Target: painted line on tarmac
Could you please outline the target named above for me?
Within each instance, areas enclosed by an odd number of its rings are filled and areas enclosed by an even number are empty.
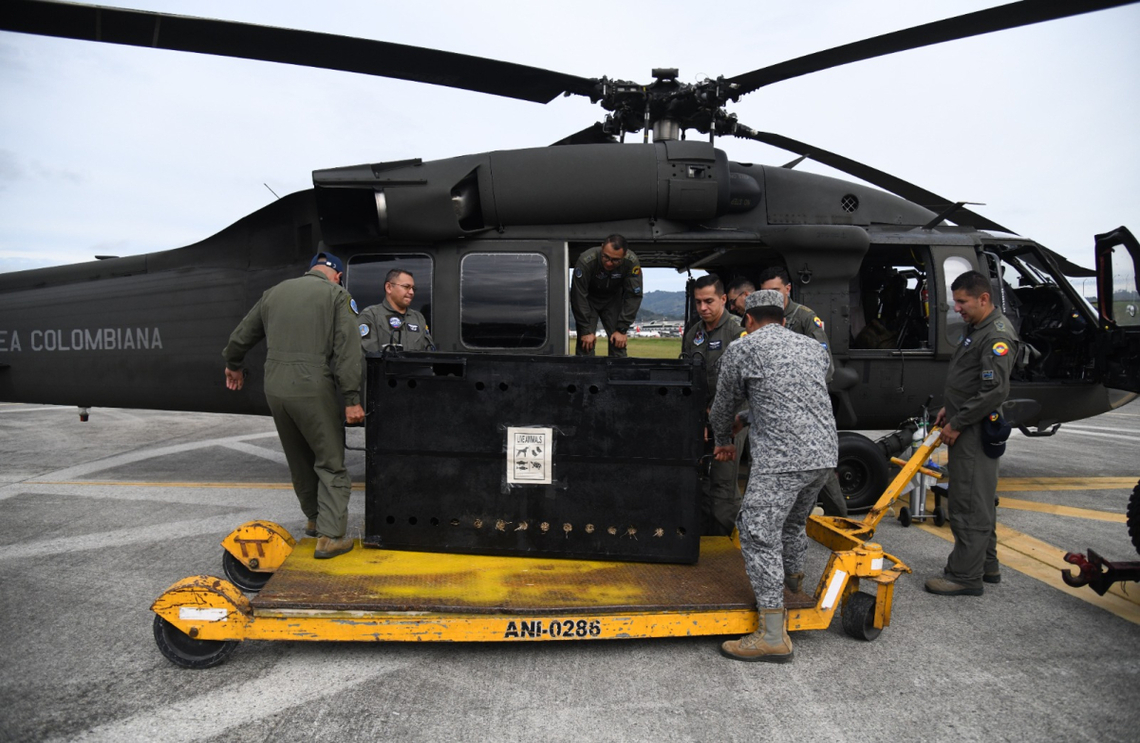
[[[410,664],[409,660],[393,660],[380,654],[333,648],[322,648],[319,661],[307,652],[290,653],[265,674],[250,681],[229,685],[120,720],[95,727],[78,735],[54,740],[110,741],[161,740],[165,743],[178,743],[217,737],[235,728],[255,726],[258,721],[311,704],[315,710],[329,710],[329,703],[313,704],[322,700],[343,695],[346,691],[378,678],[398,672]]]
[[[1009,477],[999,479],[997,488],[997,492],[1020,492],[1074,490],[1104,490],[1133,489],[1137,482],[1138,477]]]
[[[1002,497],[999,502],[998,507],[1014,510],[1037,512],[1085,519],[1111,522],[1116,523],[1127,523],[1126,514],[1046,503]]]
[[[263,458],[280,464],[287,465],[287,460],[283,452],[269,449],[239,442],[228,442],[220,445],[225,448]]]
[[[144,527],[133,526],[129,528],[94,533],[73,537],[59,537],[33,542],[23,542],[0,547],[0,560],[10,559],[37,558],[92,549],[102,549],[142,543],[154,543],[180,540],[190,536],[213,533],[227,534],[233,530],[235,524],[265,517],[265,511],[259,509],[215,516],[207,518],[176,521]]]
[[[73,480],[59,481],[30,480],[21,484],[25,485],[48,486],[99,486],[124,487],[179,488],[224,489],[251,489],[292,490],[293,486],[289,483],[255,483],[233,482],[195,482],[185,481],[181,482],[159,481],[77,481]],[[352,483],[352,491],[364,491],[365,483]]]
[[[1100,431],[1126,433],[1135,435],[1140,434],[1140,428],[1116,428],[1101,426],[1087,426],[1071,424],[1064,424],[1062,430],[1071,431]]]
[[[1105,438],[1122,441],[1130,442],[1134,443],[1140,441],[1140,433],[1133,433],[1132,435],[1109,433],[1102,433],[1098,431],[1084,430],[1078,430],[1070,428],[1063,428],[1062,430],[1075,435],[1090,436],[1100,438]]]
[[[262,438],[277,437],[276,431],[191,442],[152,449],[134,451],[104,458],[49,473],[41,476],[63,481],[72,480],[96,472],[157,457],[197,450]],[[14,483],[0,488],[0,501],[20,493],[23,483]]]
[[[1099,596],[1089,587],[1074,588],[1063,582],[1061,571],[1075,567],[1063,561],[1065,551],[998,523],[996,527],[998,543],[998,558],[1003,567],[1013,569],[1078,599],[1098,607],[1135,624],[1140,624],[1140,593],[1135,590],[1128,592],[1118,583],[1113,585],[1104,596]],[[927,523],[919,523],[918,528],[952,543],[953,537],[948,526],[939,528]]]

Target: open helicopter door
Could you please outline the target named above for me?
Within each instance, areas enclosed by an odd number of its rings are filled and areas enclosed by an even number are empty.
[[[1140,244],[1127,228],[1121,227],[1095,237],[1095,249],[1100,327],[1097,342],[1097,366],[1106,387],[1140,393],[1140,285],[1136,279],[1140,269]]]

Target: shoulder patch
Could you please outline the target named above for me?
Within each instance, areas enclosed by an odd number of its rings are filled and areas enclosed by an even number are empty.
[[[992,349],[993,355],[1001,357],[1007,355],[1009,352],[1009,346],[1005,342],[999,341],[993,344]]]
[[[351,297],[349,303],[350,307],[355,314],[359,314],[359,310],[354,298],[353,300]]]
[[[1006,331],[1006,326],[1004,322],[1000,320],[994,322],[995,329],[999,331]]]
[[[631,274],[635,276],[640,275],[641,271],[641,267],[638,265],[634,265],[631,270]]]
[[[814,316],[813,321],[817,327],[824,330],[824,324],[822,320],[818,316]]]
[[[365,323],[361,323],[358,327],[361,337],[367,337],[370,332],[370,326]]]
[[[576,278],[580,278],[583,276],[583,272],[581,268],[580,267],[576,267],[574,273],[574,274]]]
[[[739,336],[737,337],[742,338],[748,335],[747,331],[742,330]]]

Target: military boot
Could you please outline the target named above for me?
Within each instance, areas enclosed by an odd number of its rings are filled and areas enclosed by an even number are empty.
[[[320,536],[317,541],[315,548],[314,557],[317,559],[328,559],[351,551],[354,547],[356,541],[351,537],[346,535],[339,538]]]
[[[785,586],[791,593],[801,593],[804,577],[804,573],[800,572],[800,573],[785,574]]]
[[[793,651],[791,641],[786,629],[787,614],[785,609],[763,609],[759,611],[759,627],[757,631],[738,640],[724,642],[721,647],[721,654],[732,659],[754,662],[787,663],[793,660]]]
[[[316,522],[315,518],[307,520],[304,532],[306,536],[311,537],[318,537]]]

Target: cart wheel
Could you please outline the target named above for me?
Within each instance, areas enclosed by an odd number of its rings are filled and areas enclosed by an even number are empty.
[[[904,506],[900,508],[898,519],[903,527],[909,527],[912,521],[909,508]]]
[[[947,514],[944,507],[939,506],[934,510],[933,517],[933,521],[936,527],[941,527],[945,525],[947,521]]]
[[[252,571],[243,564],[229,552],[223,550],[223,569],[227,578],[242,591],[257,592],[261,590],[274,573]]]
[[[186,668],[198,669],[212,667],[225,661],[236,649],[237,641],[199,640],[191,638],[175,626],[160,616],[155,615],[153,626],[154,637],[159,650],[168,660],[177,665]]]
[[[856,591],[852,593],[842,610],[842,625],[844,630],[849,636],[866,641],[872,641],[880,635],[882,630],[873,626],[876,601],[875,597],[869,594]]]

